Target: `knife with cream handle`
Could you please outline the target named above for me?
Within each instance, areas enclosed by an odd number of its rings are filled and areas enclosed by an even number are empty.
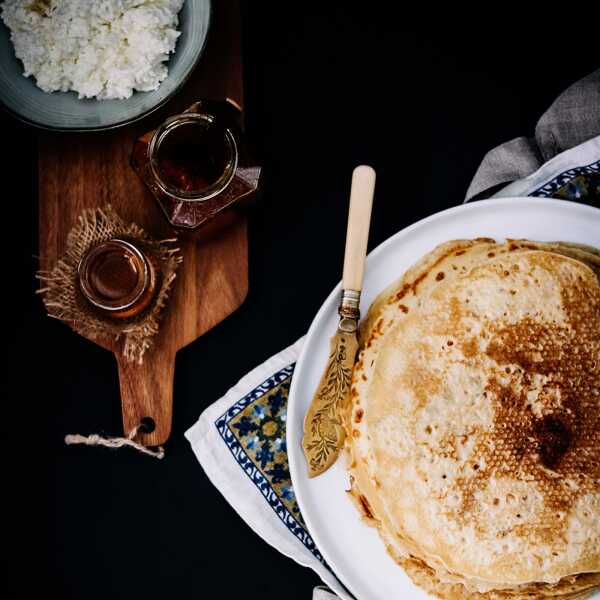
[[[308,466],[309,476],[313,477],[324,472],[335,462],[344,443],[345,433],[342,421],[342,412],[349,394],[353,367],[358,348],[357,331],[360,314],[359,310],[375,182],[375,172],[371,167],[362,165],[355,168],[352,177],[342,283],[342,296],[339,308],[340,320],[335,334],[332,338],[328,362],[305,418],[304,425],[303,447]]]

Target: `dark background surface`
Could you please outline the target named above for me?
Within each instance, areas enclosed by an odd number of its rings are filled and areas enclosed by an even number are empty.
[[[68,599],[261,598],[309,599],[317,576],[276,552],[249,529],[207,480],[182,434],[206,408],[249,370],[302,335],[327,294],[340,278],[350,171],[359,162],[371,163],[379,173],[369,248],[418,219],[461,202],[469,182],[486,150],[517,135],[531,135],[537,119],[563,88],[596,68],[596,36],[579,34],[575,45],[541,43],[538,36],[516,34],[495,36],[475,30],[401,30],[397,20],[384,12],[353,11],[344,2],[317,12],[281,12],[260,3],[244,8],[245,83],[248,131],[262,155],[266,171],[265,194],[250,219],[250,294],[239,311],[177,356],[173,432],[162,463],[128,450],[116,451],[64,446],[66,432],[115,434],[122,430],[115,363],[112,355],[73,334],[67,327],[46,317],[36,290],[37,214],[36,131],[0,115],[6,149],[0,170],[4,188],[4,359],[2,436],[4,441],[5,559],[2,597],[28,597],[42,583],[45,596]]]

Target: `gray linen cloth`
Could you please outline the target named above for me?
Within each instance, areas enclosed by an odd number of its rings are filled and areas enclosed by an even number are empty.
[[[509,141],[493,149],[486,154],[473,179],[466,193],[465,202],[489,197],[501,186],[530,175],[557,154],[574,147],[600,134],[600,68],[572,85],[559,96],[542,116],[536,125],[534,137],[519,137]]]

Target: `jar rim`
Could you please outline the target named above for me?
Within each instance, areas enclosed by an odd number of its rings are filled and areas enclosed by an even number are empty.
[[[146,256],[133,244],[121,238],[111,238],[92,247],[80,260],[77,269],[81,291],[82,291],[86,299],[94,306],[107,312],[115,312],[128,309],[135,305],[140,299],[144,293],[149,280],[149,265]],[[128,297],[126,302],[118,301],[113,302],[109,301],[101,301],[97,299],[97,295],[90,287],[87,275],[90,266],[93,260],[101,250],[111,244],[120,246],[133,254],[143,267],[143,269],[134,293]]]
[[[149,143],[147,152],[149,168],[156,184],[163,193],[179,201],[186,202],[203,202],[214,197],[224,190],[232,181],[238,165],[238,149],[236,140],[232,131],[228,127],[223,128],[223,139],[228,159],[221,175],[217,180],[201,190],[186,191],[176,188],[165,181],[161,176],[157,158],[161,146],[169,135],[181,126],[203,122],[210,126],[215,123],[215,117],[205,113],[194,113],[190,112],[172,116],[165,120],[154,132]]]

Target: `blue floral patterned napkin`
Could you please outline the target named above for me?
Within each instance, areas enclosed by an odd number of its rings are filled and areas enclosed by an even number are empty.
[[[312,568],[331,589],[341,597],[347,599],[351,597],[327,566],[306,527],[296,501],[289,473],[286,444],[287,399],[296,361],[303,343],[302,339],[268,360],[243,378],[222,398],[205,410],[198,422],[185,433],[199,461],[211,481],[252,529],[268,543],[300,564]],[[531,196],[574,200],[600,206],[600,135],[588,141],[556,155],[532,173],[533,158],[540,154],[523,143],[503,145],[490,162],[486,156],[470,189],[479,189],[478,197],[490,197],[485,186],[493,180],[490,168],[517,164],[526,165],[524,176],[495,192],[494,197],[509,196]],[[336,596],[323,588],[315,588],[313,600],[326,600]],[[523,158],[524,163],[518,163],[523,151],[530,153],[529,159]],[[505,168],[503,178],[506,185],[509,169]],[[600,121],[590,125],[600,127]]]

